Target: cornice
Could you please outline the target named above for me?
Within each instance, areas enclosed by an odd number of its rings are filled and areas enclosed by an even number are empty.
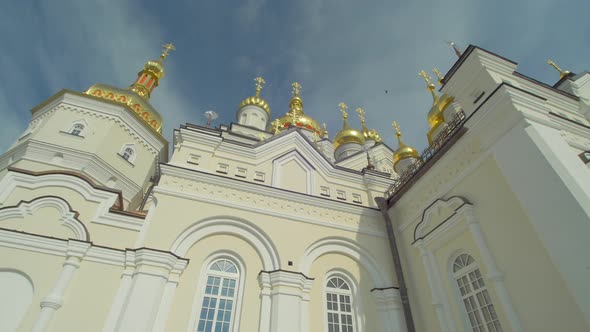
[[[141,119],[132,111],[126,110],[126,106],[118,103],[103,99],[100,99],[81,93],[64,89],[32,109],[32,121],[41,116],[46,112],[59,107],[88,114],[99,115],[109,119],[122,122],[120,124],[128,129],[129,133],[137,139],[139,144],[148,144],[149,148],[154,150],[155,154],[162,149],[161,157],[161,161],[167,160],[168,142],[163,136],[155,132],[150,128],[146,127]]]
[[[162,177],[159,185],[153,189],[157,193],[250,211],[280,218],[319,225],[372,235],[384,237],[385,233],[380,219],[381,215],[378,209],[354,205],[276,188],[253,184],[186,169],[165,165],[161,165]]]

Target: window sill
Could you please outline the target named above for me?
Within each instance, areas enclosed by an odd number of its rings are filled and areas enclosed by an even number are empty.
[[[69,132],[64,131],[60,131],[61,134],[63,134],[73,137],[77,137],[84,140],[85,136],[79,135],[75,135]]]
[[[130,161],[124,158],[122,154],[118,153],[117,154],[120,158],[126,162],[131,166],[134,167],[134,164]]]

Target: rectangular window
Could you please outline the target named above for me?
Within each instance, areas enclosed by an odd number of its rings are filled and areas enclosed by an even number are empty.
[[[241,178],[246,178],[247,174],[247,169],[242,167],[238,167],[236,170],[235,176]]]
[[[362,203],[361,195],[359,194],[353,193],[355,194],[352,194],[354,204],[355,203],[363,204]]]
[[[264,182],[265,180],[265,173],[257,171],[255,173],[254,180],[260,182]]]
[[[229,165],[227,164],[219,163],[216,172],[219,173],[224,174],[228,174],[229,169]]]
[[[199,165],[199,163],[201,156],[199,155],[194,154],[190,154],[189,158],[187,162],[190,164]]]

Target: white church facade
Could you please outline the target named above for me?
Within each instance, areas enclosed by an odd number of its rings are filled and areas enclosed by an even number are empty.
[[[164,75],[163,62],[172,46],[168,44],[160,59],[148,61],[134,83],[125,89],[98,83],[82,93],[64,89],[34,108],[29,126],[0,159],[0,331],[127,331],[262,332],[328,331],[332,332],[471,331],[590,331],[590,128],[590,73],[574,74],[560,69],[560,80],[551,86],[519,74],[514,62],[473,45],[466,49],[445,76],[439,75],[440,93],[425,72],[421,73],[434,100],[428,116],[430,145],[422,154],[404,143],[397,123],[398,146],[393,150],[381,141],[381,134],[367,126],[363,109],[356,109],[362,125],[355,129],[350,123],[348,106],[340,104],[344,125],[334,136],[305,112],[300,83],[294,83],[290,104],[274,115],[261,93],[264,79],[256,78],[256,93],[240,102],[234,123],[213,128],[185,123],[175,130],[170,146],[162,134],[163,118],[148,100]]]

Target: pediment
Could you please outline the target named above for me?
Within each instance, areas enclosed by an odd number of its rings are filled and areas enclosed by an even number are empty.
[[[454,196],[446,200],[442,199],[438,199],[427,208],[423,213],[422,219],[416,226],[414,233],[414,241],[422,239],[426,237],[446,221],[454,217],[459,209],[466,204],[471,205],[464,197]]]

